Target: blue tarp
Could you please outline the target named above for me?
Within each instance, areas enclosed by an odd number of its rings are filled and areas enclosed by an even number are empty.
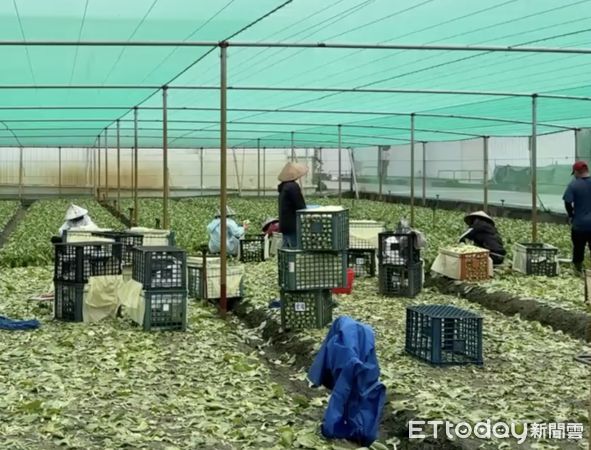
[[[375,351],[375,342],[373,330],[368,326],[345,316],[335,320],[326,338],[309,371],[309,379],[316,386],[322,385],[332,391],[322,427],[322,432],[325,437],[331,439],[345,439],[368,446],[377,439],[380,421],[386,398],[386,387],[379,381],[380,371]]]
[[[14,320],[0,315],[0,329],[7,330],[27,330],[36,329],[40,327],[40,322],[34,319],[32,320]]]

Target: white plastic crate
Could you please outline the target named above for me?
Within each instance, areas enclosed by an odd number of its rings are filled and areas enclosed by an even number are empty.
[[[378,235],[386,230],[385,228],[385,224],[376,221],[368,220],[350,220],[349,225],[349,248],[354,249],[378,249],[379,238]]]

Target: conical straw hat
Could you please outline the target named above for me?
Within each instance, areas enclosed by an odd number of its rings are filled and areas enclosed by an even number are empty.
[[[81,207],[74,204],[71,204],[67,210],[65,216],[65,220],[73,220],[84,216],[89,213],[88,212],[87,210]]]
[[[283,182],[294,181],[300,179],[308,173],[308,169],[305,165],[297,163],[288,162],[283,168],[278,177],[279,182]]]
[[[471,219],[480,218],[488,221],[494,225],[494,221],[486,212],[482,211],[478,211],[469,214],[465,216],[464,220],[466,224],[470,225],[471,221]]]

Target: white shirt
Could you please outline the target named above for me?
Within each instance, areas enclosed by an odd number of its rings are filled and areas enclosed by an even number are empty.
[[[60,236],[63,236],[63,232],[71,229],[78,228],[87,228],[94,229],[98,228],[88,215],[86,215],[79,221],[69,220],[65,222],[60,228],[58,232]]]
[[[382,151],[381,154],[381,160],[384,161],[389,161],[390,159],[390,151]]]

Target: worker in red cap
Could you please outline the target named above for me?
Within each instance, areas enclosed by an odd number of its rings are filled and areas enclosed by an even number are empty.
[[[591,182],[588,165],[585,161],[578,161],[573,165],[572,174],[575,177],[568,186],[564,194],[563,198],[571,227],[571,237],[573,245],[573,252],[572,261],[576,271],[581,273],[583,266],[585,247],[588,245],[591,251]]]

